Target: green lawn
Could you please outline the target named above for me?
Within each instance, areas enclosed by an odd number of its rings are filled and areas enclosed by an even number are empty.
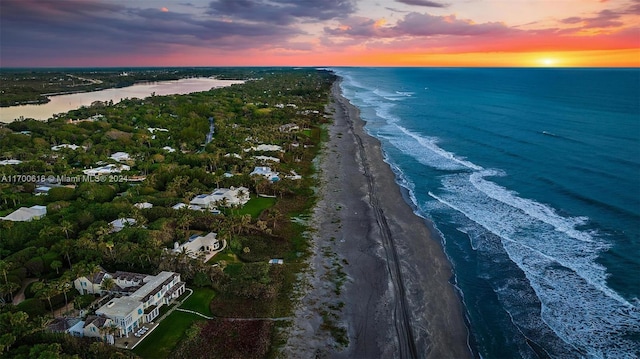
[[[210,304],[215,295],[214,289],[206,288],[195,288],[193,294],[179,307],[181,308],[195,311],[208,316],[211,316],[212,314],[210,310]]]
[[[250,214],[253,218],[257,218],[261,213],[265,209],[269,208],[275,204],[276,200],[275,198],[254,197],[247,202],[243,207],[237,210],[237,213],[241,215]]]
[[[137,346],[133,350],[134,353],[145,359],[150,359],[167,358],[173,349],[184,335],[184,333],[194,322],[205,319],[194,314],[175,311],[162,321],[156,329],[152,332]]]

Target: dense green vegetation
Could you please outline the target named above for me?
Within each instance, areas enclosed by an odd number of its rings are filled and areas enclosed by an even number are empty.
[[[28,120],[14,122],[0,127],[0,158],[24,161],[17,165],[0,165],[0,216],[4,216],[23,206],[42,205],[47,207],[47,216],[30,222],[0,221],[0,296],[4,302],[10,302],[26,280],[37,280],[29,290],[29,305],[3,305],[0,314],[28,316],[22,323],[46,323],[53,311],[70,303],[83,308],[91,303],[72,288],[71,281],[80,275],[95,273],[99,265],[109,271],[121,270],[151,273],[167,270],[179,272],[189,286],[200,288],[186,306],[209,309],[197,311],[218,317],[226,331],[213,330],[205,320],[201,327],[185,320],[181,312],[175,319],[180,325],[169,330],[177,339],[188,338],[171,354],[190,353],[197,347],[207,353],[225,343],[233,343],[238,330],[256,334],[255,346],[240,345],[234,355],[250,357],[272,353],[273,323],[225,322],[226,317],[261,318],[287,316],[291,309],[292,289],[308,248],[305,228],[292,218],[303,218],[314,204],[312,160],[316,157],[326,121],[324,110],[333,76],[325,71],[276,69],[226,69],[236,77],[260,78],[247,83],[200,93],[126,100],[116,104],[102,104],[72,111],[47,122]],[[197,194],[211,192],[216,187],[246,186],[254,197],[244,208],[223,210],[223,214],[170,208],[177,203],[187,203]],[[34,195],[37,182],[13,180],[32,175],[64,179],[82,175],[84,169],[115,162],[108,157],[119,150],[132,156],[126,163],[131,168],[103,182],[69,181],[43,195]],[[190,258],[186,253],[174,254],[165,250],[195,234],[206,234],[211,230],[228,243],[227,249],[206,263]],[[0,326],[0,352],[10,357],[26,351],[24,344],[37,342],[42,336],[43,325],[34,328]],[[281,180],[273,183],[262,177],[249,175],[255,166],[265,165],[252,157],[262,154],[279,158],[280,163],[269,163],[272,169],[282,174]],[[152,359],[169,353],[152,353],[153,342],[169,340],[154,331],[134,352]],[[108,222],[124,217],[135,218],[136,224],[112,234]],[[244,152],[247,148],[259,144],[282,145],[284,152]],[[205,144],[210,118],[214,119],[215,131],[212,142]],[[278,130],[286,123],[295,123],[305,131],[289,132]],[[201,342],[195,333],[216,334],[218,340]],[[63,144],[84,146],[75,150],[66,148],[55,151],[50,147]],[[138,209],[133,205],[140,202],[153,203],[153,209]],[[271,258],[284,258],[285,265],[267,265]],[[284,178],[291,170],[302,176],[302,180]],[[93,116],[95,120],[69,123],[69,119],[87,119]],[[73,354],[63,344],[59,353]],[[276,198],[258,198],[259,192]],[[147,128],[161,128],[167,130],[150,132]],[[167,145],[176,152],[164,150]]]

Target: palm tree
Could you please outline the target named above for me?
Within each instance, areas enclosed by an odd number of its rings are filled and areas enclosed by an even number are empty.
[[[116,285],[116,283],[112,278],[108,277],[106,278],[104,278],[101,284],[101,289],[107,292],[110,292]]]
[[[73,225],[71,222],[64,220],[60,222],[60,230],[64,232],[67,239],[69,239],[69,232],[73,230]]]
[[[0,293],[2,293],[2,295],[1,299],[5,300],[4,299],[7,294],[11,295],[10,296],[10,302],[13,302],[13,293],[18,289],[22,287],[18,284],[14,282],[7,282],[0,285]]]
[[[51,268],[56,270],[56,274],[59,274],[59,270],[62,266],[62,262],[58,260],[53,260],[50,265]]]
[[[7,274],[13,265],[13,263],[5,261],[6,260],[0,260],[0,271],[2,274],[3,275],[5,284],[8,282]]]
[[[68,298],[67,294],[68,292],[72,287],[70,273],[71,272],[65,272],[55,283],[56,286],[61,293],[63,293],[65,300],[65,308],[68,304]]]
[[[51,312],[53,318],[54,313],[51,301],[51,298],[60,293],[58,290],[52,283],[46,282],[35,282],[33,287],[37,293],[37,297],[40,299],[47,299]]]

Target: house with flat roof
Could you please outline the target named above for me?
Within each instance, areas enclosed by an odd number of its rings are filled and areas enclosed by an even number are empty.
[[[114,289],[125,295],[111,299],[108,303],[96,310],[96,315],[109,318],[118,329],[121,336],[128,336],[144,324],[151,322],[158,317],[161,307],[170,303],[185,292],[185,283],[181,281],[179,273],[164,271],[156,275],[146,275],[137,273],[117,272],[112,275],[115,283]]]
[[[100,167],[83,170],[83,173],[87,175],[92,176],[107,175],[115,173],[120,173],[123,171],[129,171],[131,166],[123,165],[108,164]]]
[[[270,167],[262,166],[258,166],[260,167],[255,167],[253,171],[249,174],[252,176],[253,175],[259,175],[264,177],[269,180],[274,181],[280,180],[279,179],[279,175],[278,173],[273,171]]]
[[[204,236],[194,235],[189,238],[189,240],[182,244],[175,242],[173,252],[176,253],[186,252],[191,258],[201,258],[206,261],[222,250],[223,250],[226,245],[226,241],[221,241],[216,238],[217,234],[212,232]]]
[[[39,219],[45,216],[47,212],[46,206],[36,205],[30,207],[22,207],[8,215],[4,217],[0,217],[0,220],[12,221],[17,222],[26,222]]]
[[[116,152],[111,155],[110,158],[118,162],[131,160],[131,158],[129,154],[125,152]]]
[[[133,218],[119,218],[109,223],[111,229],[110,232],[112,233],[121,231],[123,229],[128,226],[132,226],[136,224],[136,220]]]
[[[230,188],[219,188],[208,194],[202,194],[198,195],[191,200],[189,204],[206,208],[211,209],[218,206],[231,207],[237,207],[242,206],[249,201],[250,196],[248,188],[242,187],[235,188],[234,186]]]

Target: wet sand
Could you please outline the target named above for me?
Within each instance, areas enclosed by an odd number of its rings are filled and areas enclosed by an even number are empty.
[[[389,165],[384,162],[379,141],[365,133],[357,109],[341,96],[337,81],[332,90],[332,101],[327,110],[333,114],[334,122],[329,129],[329,138],[319,163],[321,186],[312,224],[317,230],[313,235],[313,253],[300,290],[303,294],[282,353],[285,357],[298,358],[467,358],[472,356],[468,347],[468,331],[465,325],[462,305],[451,282],[452,270],[439,242],[434,239],[423,218],[418,217],[405,201]]]

